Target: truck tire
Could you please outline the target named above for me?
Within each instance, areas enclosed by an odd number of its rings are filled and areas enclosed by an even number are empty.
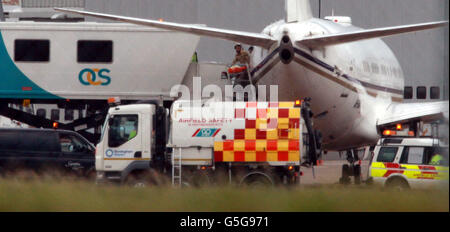
[[[211,178],[207,171],[198,171],[194,173],[193,173],[189,180],[190,186],[199,188],[207,186],[211,184]]]
[[[96,179],[96,173],[95,168],[92,168],[88,170],[85,174],[85,178],[90,181],[92,181]]]
[[[146,180],[137,175],[129,175],[126,179],[125,184],[131,187],[138,188],[143,188],[148,186],[149,185],[148,180]]]
[[[274,183],[271,177],[265,173],[259,172],[255,172],[257,173],[250,173],[243,177],[240,183],[241,186],[245,186],[253,188],[268,187],[274,186]]]
[[[132,187],[137,187],[137,188],[150,186],[157,185],[157,186],[166,184],[169,182],[162,175],[155,170],[151,169],[143,172],[131,173],[128,175],[125,181],[126,184]]]
[[[410,189],[410,187],[407,182],[403,179],[399,177],[394,177],[392,178],[387,180],[385,187],[392,190],[400,191],[404,191]]]

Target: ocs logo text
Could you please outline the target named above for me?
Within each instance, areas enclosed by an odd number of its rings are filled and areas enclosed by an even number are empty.
[[[95,68],[91,69],[87,68],[82,70],[81,70],[79,74],[79,79],[80,83],[86,86],[100,86],[98,85],[106,86],[110,84],[111,82],[111,78],[106,74],[110,74],[110,70],[106,69],[99,69]]]

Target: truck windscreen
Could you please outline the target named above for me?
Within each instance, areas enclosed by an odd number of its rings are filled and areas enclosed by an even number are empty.
[[[108,143],[109,147],[118,147],[122,145],[136,137],[138,132],[138,115],[114,115],[114,117],[111,117],[109,121],[110,128],[109,129]]]

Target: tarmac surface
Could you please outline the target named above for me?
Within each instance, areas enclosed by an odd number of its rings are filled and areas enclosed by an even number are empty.
[[[304,173],[300,180],[302,185],[315,185],[330,184],[334,184],[339,183],[339,180],[342,174],[342,165],[349,163],[345,160],[324,160],[322,164],[318,166],[314,166],[314,168],[308,168],[302,167],[301,170]],[[366,160],[361,163],[362,169],[361,171],[362,175],[362,180],[367,179],[369,162],[370,161]]]

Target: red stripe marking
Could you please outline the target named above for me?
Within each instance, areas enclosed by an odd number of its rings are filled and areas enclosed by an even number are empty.
[[[428,175],[426,174],[433,175],[433,177],[418,177],[418,179],[431,179],[431,180],[438,176],[438,173],[435,166],[429,165],[419,165],[419,169],[422,170],[428,170],[426,171],[422,171],[421,174],[424,175]]]
[[[194,137],[199,133],[200,129],[201,128],[197,129],[197,131],[191,136]]]
[[[387,171],[384,175],[383,177],[388,177],[392,174],[396,173],[403,174],[404,171],[402,170],[387,170]]]
[[[436,167],[429,165],[419,165],[419,169],[422,170],[424,169],[432,171],[436,171]]]
[[[400,168],[400,165],[396,163],[384,163],[385,167],[388,168]]]
[[[22,90],[25,91],[32,91],[32,87],[22,87]]]
[[[219,129],[221,128],[217,129],[215,133],[214,133],[212,137],[215,137],[221,129]]]
[[[403,174],[404,171],[402,170],[387,170],[387,171],[384,175],[383,177],[388,177],[392,174],[396,173]],[[384,163],[385,167],[389,169],[389,168],[394,169],[396,169],[400,168],[400,165],[396,163]]]
[[[416,179],[425,179],[432,180],[435,178],[423,177],[419,177]]]
[[[387,171],[384,175],[383,177],[388,177],[392,174],[396,173],[403,174],[404,171],[402,170],[387,170]],[[396,169],[400,168],[400,165],[396,163],[384,163],[385,167],[389,169],[389,168],[394,169]]]

